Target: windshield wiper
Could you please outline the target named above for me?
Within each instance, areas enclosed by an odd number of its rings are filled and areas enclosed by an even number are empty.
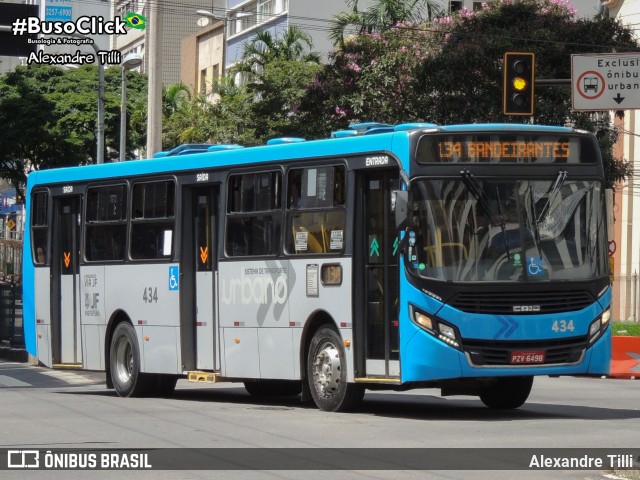
[[[540,237],[539,230],[537,227],[537,217],[538,217],[536,208],[535,203],[534,193],[530,182],[528,187],[529,193],[529,199],[531,211],[532,219],[532,224],[531,226],[533,230],[534,235],[534,239],[538,252],[540,252],[539,245],[540,241]]]
[[[464,170],[460,172],[462,180],[466,187],[489,217],[492,224],[500,227],[504,243],[507,258],[510,259],[510,251],[506,234],[506,223],[503,215],[495,213],[487,201],[486,196],[484,192],[469,170]]]
[[[568,171],[560,170],[557,177],[555,182],[551,190],[548,195],[547,200],[541,212],[536,221],[536,224],[539,224],[543,220],[547,213],[556,195],[560,190],[564,183],[567,177]]]

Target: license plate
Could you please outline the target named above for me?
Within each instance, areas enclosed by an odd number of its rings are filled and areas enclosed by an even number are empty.
[[[539,364],[544,363],[545,359],[545,351],[512,351],[511,354],[510,364]]]

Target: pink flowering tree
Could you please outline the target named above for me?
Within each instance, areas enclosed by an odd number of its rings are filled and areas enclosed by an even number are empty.
[[[420,97],[416,95],[417,71],[429,54],[430,32],[417,24],[399,23],[381,33],[367,33],[353,37],[345,41],[341,49],[332,53],[331,62],[309,87],[308,94],[300,107],[301,114],[310,116],[308,125],[315,132],[346,127],[349,122],[370,120],[394,123],[421,119],[423,115],[415,101]],[[324,125],[317,126],[317,121]]]

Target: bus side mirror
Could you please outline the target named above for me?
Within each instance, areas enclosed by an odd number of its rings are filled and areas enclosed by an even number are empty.
[[[402,230],[407,227],[408,211],[408,191],[400,190],[395,192],[395,217],[396,227],[398,230]]]

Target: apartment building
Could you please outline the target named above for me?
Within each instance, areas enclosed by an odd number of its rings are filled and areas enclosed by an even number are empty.
[[[125,17],[127,13],[134,13],[148,17],[150,13],[149,9],[152,3],[158,6],[158,18],[154,19],[154,23],[161,31],[161,43],[157,54],[162,56],[161,78],[164,85],[180,82],[181,58],[181,47],[182,39],[193,34],[200,28],[197,22],[199,17],[195,10],[212,8],[212,0],[189,0],[189,2],[174,1],[160,2],[153,0],[111,0],[111,16]],[[110,49],[121,51],[123,57],[130,53],[136,53],[142,56],[145,61],[140,71],[148,72],[150,58],[147,53],[148,37],[148,29],[131,29],[124,35],[112,35]]]

